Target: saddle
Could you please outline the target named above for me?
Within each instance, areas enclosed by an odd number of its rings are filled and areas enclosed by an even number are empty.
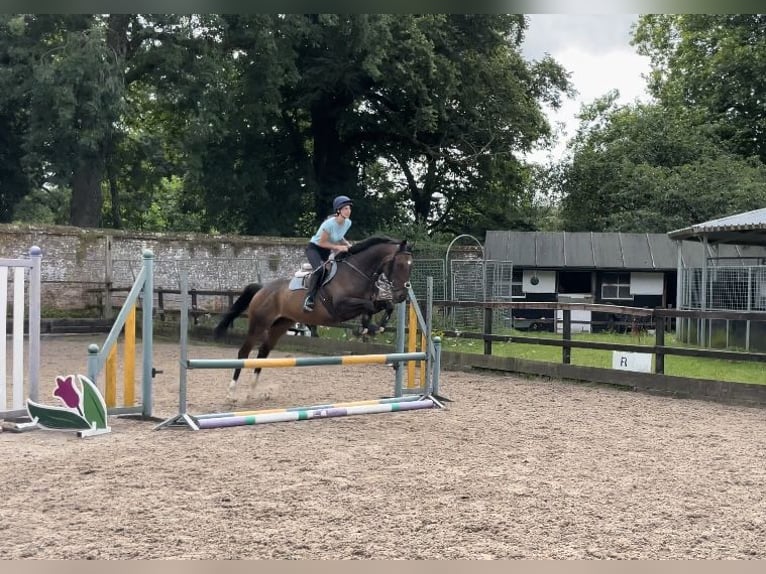
[[[291,291],[308,289],[311,276],[316,273],[320,273],[324,275],[320,277],[320,287],[330,282],[337,272],[337,264],[332,254],[326,263],[313,271],[310,263],[303,263],[301,267],[291,279],[287,287]]]

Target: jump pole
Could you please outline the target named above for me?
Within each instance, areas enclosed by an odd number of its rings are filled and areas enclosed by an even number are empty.
[[[433,408],[437,405],[432,399],[403,401],[347,406],[334,406],[312,409],[291,409],[281,412],[266,412],[262,414],[258,414],[205,418],[197,417],[197,424],[200,429],[253,425],[280,422],[296,421],[345,416],[414,410]]]
[[[313,366],[346,365],[373,364],[391,364],[410,361],[416,361],[426,359],[426,352],[376,354],[316,357],[298,357],[250,359],[188,359],[186,363],[187,369],[228,369],[289,368]]]
[[[411,286],[408,288],[410,301],[415,302],[414,308],[421,331],[424,335],[424,348],[427,352],[425,373],[422,373],[424,383],[420,392],[424,394],[435,398],[440,401],[450,402],[449,398],[439,395],[439,385],[441,342],[440,337],[433,337],[431,325],[432,315],[430,311],[433,307],[433,278],[429,276],[427,280],[427,315],[424,316],[417,302],[416,296]]]
[[[420,392],[424,394],[431,394],[434,385],[431,359],[436,350],[433,345],[427,346],[427,340],[431,341],[431,314],[429,310],[425,317],[420,309],[417,298],[412,287],[408,285],[407,301],[397,304],[397,319],[396,348],[397,352],[404,352],[406,338],[406,351],[411,352],[417,352],[417,335],[419,329],[421,336],[421,352],[428,352],[422,360],[410,362],[406,367],[407,377],[406,392]],[[403,377],[405,369],[402,365],[397,365],[394,396],[404,396]],[[429,276],[426,282],[426,300],[428,310],[432,309],[433,295],[433,278]],[[415,379],[416,367],[419,377],[420,386],[415,386]],[[409,332],[405,335],[405,325]],[[438,388],[438,373],[437,377],[436,388]]]
[[[260,409],[247,411],[238,411],[223,413],[215,413],[199,415],[194,416],[197,420],[216,418],[222,418],[238,416],[258,415],[296,411],[307,410],[315,410],[333,408],[341,408],[355,406],[378,404],[383,404],[414,401],[423,398],[419,395],[408,395],[401,397],[391,397],[379,399],[373,399],[334,403],[319,404],[306,406],[264,409]]]

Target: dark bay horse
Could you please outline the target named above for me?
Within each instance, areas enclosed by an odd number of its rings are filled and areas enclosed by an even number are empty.
[[[355,244],[346,252],[335,257],[336,273],[330,281],[321,285],[317,293],[315,310],[307,313],[303,308],[305,289],[293,290],[289,288],[290,279],[278,279],[262,286],[249,284],[215,328],[215,337],[219,338],[242,312],[247,311],[248,323],[246,338],[238,353],[238,359],[247,358],[257,342],[261,342],[256,358],[266,358],[278,341],[296,322],[315,325],[331,326],[348,321],[360,315],[367,319],[380,310],[382,299],[397,303],[406,300],[413,259],[410,246],[405,241],[375,236]],[[229,388],[229,400],[234,400],[240,369],[235,369]],[[260,374],[260,369],[255,369],[249,395],[251,395]]]

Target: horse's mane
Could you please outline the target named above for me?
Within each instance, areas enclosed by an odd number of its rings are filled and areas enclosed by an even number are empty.
[[[402,241],[386,236],[372,236],[352,245],[348,250],[347,255],[352,255],[363,251],[373,246],[381,244],[394,244],[398,245]],[[346,253],[341,253],[335,258],[339,260],[341,255],[346,255]]]

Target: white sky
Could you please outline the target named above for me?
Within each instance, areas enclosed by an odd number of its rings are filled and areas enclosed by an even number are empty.
[[[620,90],[619,103],[630,103],[637,99],[648,102],[649,96],[645,89],[646,84],[642,76],[649,73],[649,59],[638,55],[634,47],[629,44],[631,26],[639,17],[634,14],[531,14],[529,18],[529,25],[522,49],[525,57],[530,60],[541,59],[547,52],[571,74],[570,78],[579,94],[572,100],[565,100],[557,113],[547,109],[552,126],[562,123],[564,132],[559,135],[559,142],[552,151],[538,151],[528,157],[533,161],[545,161],[548,157],[559,158],[564,150],[567,140],[574,135],[579,122],[575,118],[583,103],[589,103],[613,89]]]

